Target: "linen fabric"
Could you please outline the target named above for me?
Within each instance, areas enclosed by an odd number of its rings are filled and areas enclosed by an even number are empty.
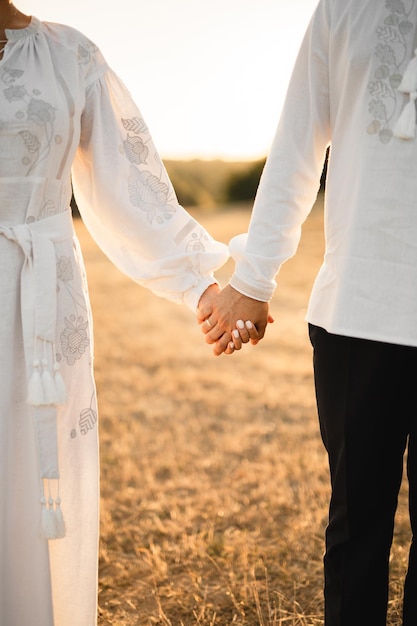
[[[119,78],[111,71],[95,45],[77,31],[66,26],[40,22],[35,16],[27,28],[6,31],[8,40],[0,66],[0,285],[1,301],[0,336],[0,487],[2,495],[0,518],[0,626],[93,626],[96,622],[98,533],[98,478],[97,407],[93,371],[93,342],[90,307],[82,257],[70,217],[71,175],[78,206],[89,231],[110,259],[126,274],[155,293],[195,309],[202,292],[215,281],[212,272],[228,259],[227,247],[215,241],[179,204],[142,116]],[[65,384],[67,399],[64,404],[32,407],[27,402],[29,381],[42,360],[53,374],[58,366]],[[66,528],[66,538],[49,541],[41,537],[41,494],[55,502],[61,499]]]
[[[395,125],[410,98],[397,90],[416,48],[417,5],[411,1],[320,0],[309,25],[296,62],[278,127],[259,186],[248,236],[240,236],[231,242],[231,253],[238,263],[230,284],[239,291],[258,300],[268,301],[276,286],[275,276],[283,263],[295,253],[300,237],[302,224],[311,210],[317,194],[326,148],[330,146],[325,203],[325,256],[313,288],[307,313],[307,321],[332,333],[417,347],[417,179],[415,172],[417,141],[399,139],[394,136]]]

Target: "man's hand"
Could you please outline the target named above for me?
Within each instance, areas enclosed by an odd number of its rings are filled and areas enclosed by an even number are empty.
[[[206,336],[207,343],[214,344],[214,354],[219,355],[224,352],[231,353],[235,348],[239,349],[241,344],[249,341],[253,344],[258,343],[264,336],[267,323],[274,321],[269,315],[269,306],[267,302],[263,302],[247,297],[228,285],[221,291],[217,293],[206,291],[201,298],[198,307],[197,320],[202,326],[202,331]],[[233,349],[230,341],[233,336]]]

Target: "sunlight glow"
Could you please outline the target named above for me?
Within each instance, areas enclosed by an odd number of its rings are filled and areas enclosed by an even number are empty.
[[[109,64],[123,79],[143,113],[162,156],[166,158],[209,158],[250,159],[264,156],[272,140],[293,64],[304,32],[318,0],[212,0],[208,3],[200,0],[121,0],[110,4],[97,0],[73,0],[66,2],[51,0],[16,0],[16,4],[23,12],[32,13],[44,20],[66,23],[77,28],[95,41],[105,55]]]

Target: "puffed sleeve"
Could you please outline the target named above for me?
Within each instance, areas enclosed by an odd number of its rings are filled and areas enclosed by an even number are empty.
[[[103,63],[86,88],[86,101],[81,123],[81,140],[72,168],[74,194],[84,223],[98,245],[117,267],[136,282],[173,301],[186,304],[194,311],[203,292],[214,281],[213,272],[224,264],[229,255],[227,246],[215,241],[206,230],[179,205],[174,190],[141,114],[121,80]]]
[[[313,206],[319,187],[326,149],[330,142],[330,114],[328,68],[329,27],[331,13],[330,0],[321,0],[311,20],[300,49],[292,75],[275,137],[262,174],[253,209],[248,235],[239,235],[230,242],[231,255],[236,260],[236,271],[231,280],[232,286],[245,295],[263,301],[270,300],[276,286],[275,277],[284,261],[294,255],[300,239],[302,224]]]

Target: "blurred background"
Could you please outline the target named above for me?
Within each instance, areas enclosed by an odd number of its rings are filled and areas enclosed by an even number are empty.
[[[249,160],[263,157],[268,149],[277,121],[291,70],[301,39],[317,0],[183,0],[120,0],[113,2],[98,0],[74,0],[70,2],[51,0],[20,0],[17,4],[22,11],[45,20],[62,22],[78,28],[99,46],[110,64],[126,83],[149,125],[161,155],[166,158],[242,159]]]
[[[119,0],[116,4],[97,0],[73,0],[69,2],[19,0],[20,10],[44,20],[66,23],[82,31],[99,46],[111,66],[125,82],[146,120],[156,145],[168,169],[181,204],[191,206],[215,207],[233,201],[252,200],[263,164],[275,131],[292,68],[306,27],[318,0],[213,0],[206,2],[199,0]]]
[[[119,0],[116,4],[97,0],[74,0],[68,2],[20,0],[18,6],[23,12],[36,15],[40,19],[68,24],[82,31],[100,47],[108,62],[124,81],[142,112],[174,185],[180,203],[187,207],[217,208],[229,203],[253,200],[265,159],[275,131],[293,65],[305,30],[318,0],[213,0],[206,2],[199,0]]]

